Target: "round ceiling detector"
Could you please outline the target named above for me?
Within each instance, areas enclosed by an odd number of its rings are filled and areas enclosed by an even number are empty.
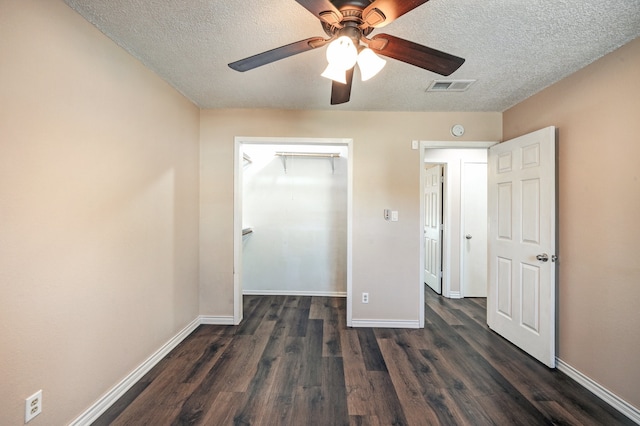
[[[460,124],[455,124],[457,125],[452,126],[451,130],[451,134],[456,137],[459,137],[463,135],[465,131],[464,126]]]

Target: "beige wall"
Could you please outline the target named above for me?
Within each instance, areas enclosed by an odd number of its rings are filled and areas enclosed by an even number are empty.
[[[558,126],[559,238],[559,357],[572,366],[635,406],[640,407],[640,252],[640,166],[640,38],[509,110],[504,113],[504,138],[508,139],[550,125]]]
[[[0,425],[24,424],[24,398],[42,388],[44,412],[29,425],[62,425],[72,420],[198,315],[198,109],[60,1],[24,0],[0,0]]]
[[[275,137],[353,138],[353,295],[369,292],[370,304],[353,303],[353,320],[419,320],[419,255],[422,233],[419,226],[420,184],[420,151],[411,149],[411,140],[452,140],[449,130],[453,123],[462,123],[466,126],[465,140],[501,140],[501,113],[409,113],[250,110],[206,110],[201,112],[201,259],[200,267],[201,315],[233,315],[233,155],[235,136]],[[399,211],[399,222],[388,222],[383,219],[383,210],[387,208]]]

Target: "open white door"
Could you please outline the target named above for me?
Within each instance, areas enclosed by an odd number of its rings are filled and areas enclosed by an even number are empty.
[[[555,368],[555,317],[556,313],[555,266],[556,219],[555,200],[555,127],[550,127],[495,145],[489,149],[488,166],[488,209],[489,214],[487,319],[489,327],[549,367]]]
[[[424,241],[425,247],[425,263],[424,280],[431,288],[439,294],[442,294],[441,249],[442,199],[442,165],[434,165],[425,171],[424,193],[425,209]]]

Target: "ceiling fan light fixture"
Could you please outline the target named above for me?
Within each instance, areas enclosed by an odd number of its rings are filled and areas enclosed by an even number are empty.
[[[332,65],[330,62],[328,65],[321,75],[321,76],[346,85],[346,70],[339,67]]]
[[[345,71],[353,67],[356,63],[358,55],[357,49],[350,37],[346,36],[341,36],[329,44],[326,51],[326,55],[329,65],[338,69]]]
[[[364,48],[359,54],[357,60],[358,66],[360,70],[361,78],[362,81],[366,81],[373,77],[383,69],[386,64],[386,60],[383,59],[374,52],[369,48]]]

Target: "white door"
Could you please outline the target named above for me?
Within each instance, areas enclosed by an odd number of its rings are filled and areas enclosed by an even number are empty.
[[[424,233],[425,255],[425,266],[424,277],[426,283],[435,291],[441,295],[442,291],[441,252],[442,198],[442,165],[436,165],[427,169],[425,173],[424,193],[425,203],[425,220]]]
[[[462,163],[462,206],[463,210],[462,249],[462,297],[487,297],[487,291],[487,167],[487,163]]]
[[[555,223],[555,127],[549,127],[489,148],[488,166],[489,256],[489,285],[487,303],[487,319],[489,327],[549,367],[555,368],[555,319],[556,311],[555,292]]]

